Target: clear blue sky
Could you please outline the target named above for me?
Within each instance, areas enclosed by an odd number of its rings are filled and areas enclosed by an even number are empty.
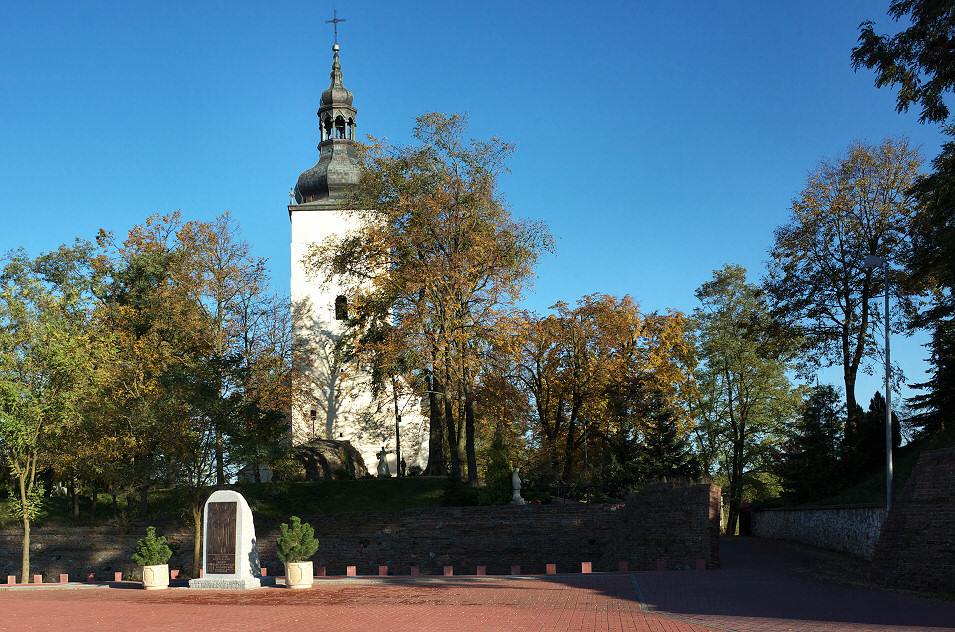
[[[848,59],[862,20],[873,19],[882,33],[898,28],[886,15],[888,0],[752,2],[386,1],[337,0],[344,85],[354,92],[360,132],[407,143],[414,116],[427,111],[470,112],[474,137],[499,136],[517,144],[511,171],[500,183],[515,215],[544,219],[557,239],[558,254],[541,262],[535,293],[525,303],[537,310],[593,292],[633,295],[646,310],[695,308],[694,290],[725,263],[741,263],[759,280],[775,227],[787,221],[791,201],[820,157],[839,155],[854,138],[877,142],[888,135],[908,135],[930,159],[938,152],[939,129],[918,125],[916,112],[896,114],[892,92],[874,89],[871,72],[853,73]],[[317,105],[330,79],[332,2],[3,2],[0,14],[0,252],[23,246],[33,255],[105,228],[121,235],[151,213],[181,210],[186,219],[208,219],[230,209],[259,256],[268,257],[276,290],[288,293],[290,228],[286,209],[289,188],[317,159]],[[921,380],[923,349],[900,340],[893,350],[912,380]],[[879,385],[878,376],[859,385],[857,396],[864,404]],[[837,371],[822,379],[840,384]]]

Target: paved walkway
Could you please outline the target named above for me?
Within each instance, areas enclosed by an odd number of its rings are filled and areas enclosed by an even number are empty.
[[[493,631],[592,630],[651,632],[706,632],[714,629],[747,632],[802,630],[834,632],[850,631],[899,632],[914,630],[955,630],[955,603],[926,600],[903,594],[869,590],[826,582],[799,573],[802,561],[798,549],[766,541],[733,539],[722,543],[723,570],[715,571],[676,571],[513,578],[438,578],[423,580],[325,580],[309,591],[291,591],[280,588],[230,592],[177,590],[157,591],[100,587],[61,589],[0,590],[0,630],[62,631],[123,630],[201,630],[211,632],[254,629],[281,630],[293,625],[312,630],[452,631],[459,630]]]
[[[719,571],[697,572],[649,572],[633,573],[647,608],[654,613],[719,629],[742,632],[797,631],[818,632],[893,632],[955,630],[955,603],[921,598],[909,594],[879,590],[818,579],[820,573],[826,574],[826,566],[841,566],[835,574],[851,580],[851,572],[864,572],[865,564],[847,556],[826,553],[821,555],[814,548],[751,538],[724,538],[721,542],[722,567]]]

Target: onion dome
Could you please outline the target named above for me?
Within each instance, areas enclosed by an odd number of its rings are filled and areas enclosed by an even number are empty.
[[[316,165],[301,174],[294,189],[295,203],[300,204],[327,201],[333,202],[342,199],[347,189],[358,183],[359,169],[355,153],[355,134],[357,110],[353,106],[353,93],[344,87],[339,54],[339,47],[336,43],[333,47],[333,58],[330,87],[323,92],[317,115],[320,121],[320,142],[318,146],[320,157]]]

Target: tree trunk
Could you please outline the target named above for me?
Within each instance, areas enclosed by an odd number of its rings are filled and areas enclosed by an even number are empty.
[[[856,412],[857,402],[855,394],[856,374],[852,371],[851,366],[846,366],[844,369],[844,382],[846,394],[846,399],[847,407],[846,411],[847,417],[851,417],[855,415]]]
[[[561,478],[565,481],[570,482],[572,477],[575,458],[574,452],[576,448],[576,443],[574,430],[576,426],[572,421],[568,426],[567,434],[565,444],[565,452]]]
[[[69,482],[68,493],[70,503],[71,513],[74,521],[78,521],[80,517],[80,511],[75,478],[71,478]]]
[[[29,583],[30,579],[30,518],[24,515],[23,522],[23,526],[24,532],[22,542],[21,582],[25,584]]]
[[[465,416],[466,454],[468,470],[468,484],[473,487],[478,486],[478,475],[475,450],[475,424],[473,398],[467,397],[465,405]]]
[[[140,493],[140,497],[139,508],[140,518],[144,520],[148,518],[148,485],[143,485],[139,487]]]
[[[216,445],[215,449],[216,471],[216,483],[217,487],[225,486],[223,444],[223,438],[221,432],[217,428],[215,435],[215,441]]]
[[[433,376],[428,376],[429,404],[429,445],[428,462],[424,474],[431,476],[447,476],[447,471],[445,465],[444,450],[444,423],[439,393],[436,390],[440,387]]]
[[[740,506],[742,499],[743,484],[742,477],[743,472],[742,459],[743,444],[741,440],[738,440],[734,443],[731,467],[730,482],[729,515],[726,530],[726,535],[735,535],[736,533]]]
[[[446,391],[443,396],[444,412],[448,439],[451,470],[451,477],[456,482],[460,481],[461,477],[461,438],[456,428],[453,411],[453,403]]]
[[[98,499],[98,489],[95,483],[92,485],[91,504],[91,515],[90,519],[91,523],[96,521],[96,514]]]
[[[118,517],[118,513],[117,494],[115,490],[111,490],[112,506],[113,517],[114,519]]]
[[[262,483],[260,468],[260,463],[250,463],[250,467],[252,468],[253,475],[253,479],[255,483],[260,484]]]
[[[202,527],[202,507],[193,506],[192,511],[192,518],[194,529],[194,547],[192,567],[192,571],[193,577],[198,578],[200,574],[201,566]]]
[[[397,478],[404,476],[404,469],[402,466],[402,460],[400,446],[400,428],[401,418],[398,400],[398,386],[394,375],[392,375],[392,397],[394,405],[396,446],[395,451],[396,456]]]
[[[30,563],[30,508],[28,504],[28,499],[30,495],[25,479],[21,475],[18,480],[23,530],[24,530],[22,542],[21,583],[29,583]]]

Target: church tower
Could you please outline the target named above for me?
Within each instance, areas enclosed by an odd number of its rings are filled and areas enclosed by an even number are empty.
[[[344,88],[338,44],[333,45],[331,84],[322,94],[319,110],[319,162],[299,176],[288,211],[291,224],[291,284],[293,343],[300,354],[303,384],[297,384],[292,413],[292,444],[299,445],[316,438],[350,441],[361,453],[369,472],[375,473],[379,453],[384,449],[394,455],[396,445],[395,406],[390,392],[374,399],[369,375],[336,344],[346,329],[348,301],[341,278],[334,276],[327,283],[321,271],[309,271],[303,263],[311,244],[342,238],[360,225],[362,211],[342,209],[342,202],[348,190],[358,183],[360,171],[355,153],[355,135],[357,115],[352,92]],[[409,466],[425,467],[428,455],[428,426],[417,399],[401,397],[400,454]]]

